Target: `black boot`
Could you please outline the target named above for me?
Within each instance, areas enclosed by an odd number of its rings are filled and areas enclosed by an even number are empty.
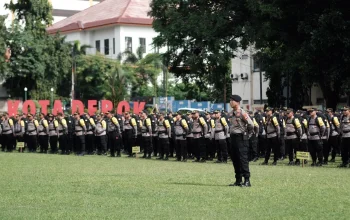
[[[231,186],[242,186],[242,178],[236,178],[236,182],[232,184],[228,185]]]
[[[242,183],[242,187],[251,187],[251,184],[249,178],[245,178],[245,180],[243,184]]]

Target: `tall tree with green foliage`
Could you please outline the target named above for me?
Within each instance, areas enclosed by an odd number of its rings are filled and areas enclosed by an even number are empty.
[[[201,89],[206,90],[208,89],[207,85],[212,85],[217,92],[222,98],[220,99],[226,102],[226,94],[229,89],[227,78],[230,72],[230,68],[228,64],[232,58],[238,46],[247,47],[247,42],[240,40],[244,33],[244,23],[248,18],[249,14],[245,6],[245,1],[227,1],[223,0],[213,1],[204,0],[196,1],[174,0],[167,1],[163,0],[154,0],[151,4],[151,12],[148,14],[154,18],[153,27],[159,34],[154,40],[154,45],[158,47],[167,47],[168,49],[164,55],[172,73],[176,76],[188,81],[188,79],[195,79]]]
[[[29,97],[33,99],[50,99],[50,88],[54,88],[55,92],[60,91],[57,85],[62,85],[66,87],[63,83],[70,72],[71,68],[71,59],[70,55],[71,47],[68,43],[65,43],[63,38],[57,34],[52,36],[47,34],[45,28],[52,22],[51,10],[51,6],[47,1],[31,0],[29,1],[18,1],[14,3],[7,4],[6,7],[15,12],[16,16],[15,22],[10,29],[6,42],[12,50],[12,54],[9,67],[9,71],[1,73],[3,78],[6,80],[4,86],[8,89],[8,93],[13,97],[23,97],[23,91],[24,87],[28,88]]]
[[[7,72],[8,64],[6,61],[5,52],[6,54],[7,46],[8,46],[6,40],[8,37],[8,33],[7,29],[5,25],[5,22],[6,16],[0,16],[0,73],[4,73],[6,70]]]
[[[253,16],[248,19],[245,26],[247,32],[248,40],[255,43],[255,47],[262,53],[265,60],[267,72],[279,72],[283,74],[284,80],[292,86],[290,105],[300,109],[301,103],[298,97],[303,97],[313,84],[317,84],[321,89],[328,107],[335,108],[340,96],[345,94],[344,84],[349,84],[350,58],[350,16],[348,12],[348,1],[344,0],[320,1],[315,1],[269,0],[265,1],[255,0],[248,0],[248,7]],[[295,82],[300,82],[297,88]],[[303,102],[309,104],[308,99]],[[267,76],[272,80],[272,76]],[[277,92],[275,89],[273,93]]]

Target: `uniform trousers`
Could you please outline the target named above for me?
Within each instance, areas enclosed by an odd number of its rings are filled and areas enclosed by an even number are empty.
[[[231,134],[231,140],[232,152],[231,157],[233,164],[235,172],[235,177],[237,181],[237,182],[241,182],[243,176],[246,180],[250,178],[249,164],[248,157],[248,150],[249,144],[247,139],[246,141],[243,135],[244,134]]]

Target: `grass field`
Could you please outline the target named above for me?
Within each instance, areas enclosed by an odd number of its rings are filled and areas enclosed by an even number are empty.
[[[0,219],[156,219],[338,219],[350,219],[350,169],[301,167],[275,166],[260,166],[255,163],[251,163],[252,183],[252,188],[227,187],[234,181],[234,176],[232,164],[216,164],[210,163],[202,164],[187,162],[162,161],[128,158],[114,158],[98,156],[87,156],[83,157],[54,155],[7,153],[0,153]]]

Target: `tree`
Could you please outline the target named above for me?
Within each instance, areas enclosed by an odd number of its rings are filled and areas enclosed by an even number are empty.
[[[8,36],[8,32],[6,26],[5,27],[5,22],[6,16],[0,16],[0,72],[4,73],[6,70],[8,66],[8,64],[6,61],[9,57],[4,53],[8,52],[7,49],[6,40]]]
[[[298,96],[303,97],[313,84],[317,84],[322,90],[327,106],[335,108],[340,96],[346,94],[341,85],[349,81],[350,47],[349,39],[350,33],[350,17],[347,11],[347,1],[343,0],[327,1],[300,1],[270,0],[266,1],[254,0],[250,0],[248,6],[253,15],[246,23],[247,36],[247,41],[255,42],[255,47],[262,52],[267,60],[263,62],[266,63],[272,68],[267,67],[267,71],[279,72],[287,76],[284,80],[289,79],[287,83],[300,82],[298,88],[292,87],[291,105],[300,108],[301,106],[301,101]]]
[[[245,5],[245,1],[227,1],[223,0],[213,1],[204,0],[196,1],[192,1],[172,0],[168,1],[162,0],[154,0],[151,4],[151,10],[149,14],[154,18],[153,27],[159,34],[154,40],[154,45],[158,47],[167,47],[168,51],[164,55],[166,60],[170,67],[170,71],[183,80],[197,78],[200,85],[213,85],[214,88],[226,103],[227,83],[227,78],[230,69],[228,64],[232,58],[238,46],[246,47],[248,42],[241,40],[245,33],[243,25],[250,15]],[[207,86],[199,86],[204,89],[208,89]]]
[[[33,0],[29,1],[22,1],[20,0],[15,3],[6,4],[6,7],[15,12],[17,17],[6,39],[6,44],[11,48],[12,54],[8,71],[0,73],[5,80],[4,86],[8,89],[8,93],[13,97],[23,97],[23,89],[27,86],[29,96],[33,99],[50,99],[50,88],[54,88],[54,91],[57,91],[57,85],[61,84],[67,77],[71,66],[70,47],[69,43],[64,43],[64,39],[57,34],[52,36],[47,34],[45,28],[52,22],[51,9],[50,4],[46,1]],[[19,25],[24,23],[25,26]]]
[[[98,55],[80,55],[77,59],[77,70],[76,74],[77,82],[76,92],[77,98],[85,102],[89,99],[109,99],[115,104],[124,99],[128,97],[127,91],[127,87],[132,84],[133,80],[133,76],[130,72],[124,71],[118,60],[109,59],[100,54]]]
[[[137,54],[133,54],[132,52],[126,51],[118,55],[118,60],[123,63],[123,70],[130,73],[134,75],[131,91],[131,96],[135,97],[136,96],[146,96],[151,95],[156,97],[160,94],[158,93],[159,87],[157,81],[157,79],[160,73],[164,68],[161,54],[147,54],[145,58],[143,55],[142,49],[140,46],[137,50]],[[149,88],[148,82],[152,85],[153,92],[149,95]]]
[[[5,4],[5,7],[16,13],[17,18],[16,19],[23,22],[25,26],[24,27],[26,31],[30,31],[34,36],[40,38],[46,35],[46,27],[52,24],[53,18],[51,13],[52,7],[48,0],[17,0],[17,3],[10,2],[9,4]]]

